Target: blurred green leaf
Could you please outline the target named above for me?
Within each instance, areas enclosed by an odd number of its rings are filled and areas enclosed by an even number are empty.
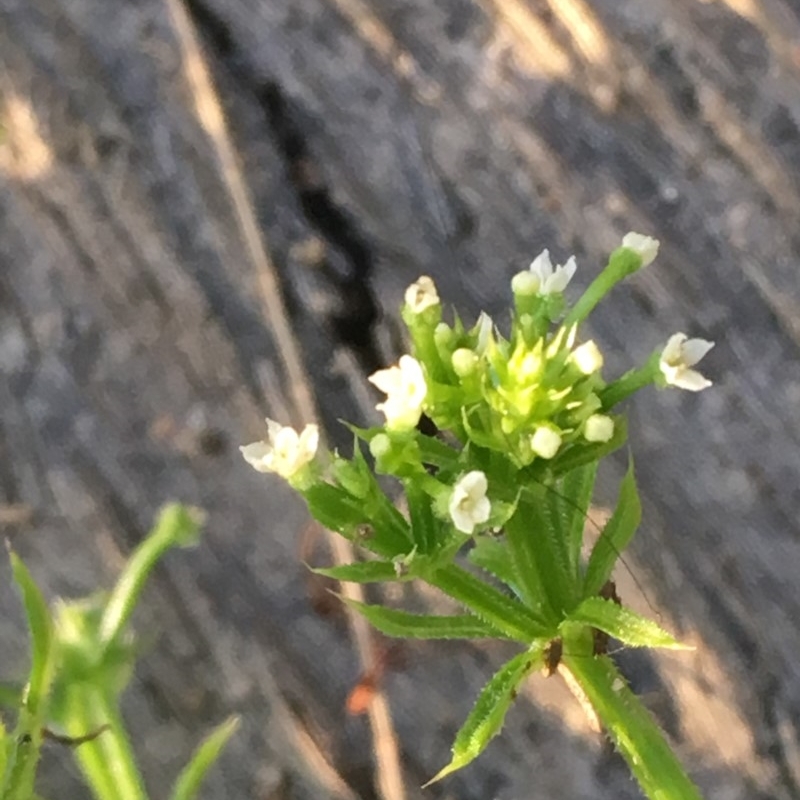
[[[191,800],[196,796],[208,770],[216,761],[230,738],[240,725],[239,717],[232,717],[216,728],[201,744],[194,754],[191,760],[178,777],[170,796],[170,800]]]
[[[21,686],[0,683],[0,707],[8,709],[15,709],[21,704],[22,700],[23,690]]]
[[[49,609],[41,593],[24,564],[12,550],[10,556],[14,578],[21,592],[31,638],[31,664],[28,683],[23,700],[28,712],[37,719],[43,712],[42,707],[46,699],[55,668],[55,645],[53,624]]]
[[[134,609],[149,574],[167,550],[173,547],[188,547],[197,544],[200,529],[204,520],[204,514],[199,509],[172,503],[162,510],[153,529],[130,556],[105,606],[99,630],[99,638],[104,648],[109,647],[123,630]]]

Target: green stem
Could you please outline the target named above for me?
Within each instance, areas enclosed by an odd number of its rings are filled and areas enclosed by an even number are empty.
[[[640,268],[642,264],[642,257],[631,249],[626,247],[620,247],[611,254],[607,265],[596,279],[591,283],[582,296],[570,310],[563,323],[564,328],[568,328],[585,320],[597,304],[613,287],[617,283]]]
[[[147,800],[147,796],[119,711],[111,696],[92,686],[84,685],[70,689],[67,710],[68,728],[71,735],[79,736],[96,729],[103,725],[108,725],[108,729],[91,742],[84,743],[76,748],[75,757],[97,800]]]
[[[610,384],[603,390],[599,394],[603,410],[607,411],[636,392],[655,382],[659,369],[661,351],[659,350],[651,355],[642,367],[630,371],[614,382]]]
[[[702,800],[698,789],[686,774],[663,734],[637,696],[632,692],[612,661],[606,657],[593,657],[580,642],[565,637],[563,661],[580,685],[647,796],[652,800]]]
[[[1,800],[29,800],[33,795],[36,770],[41,752],[42,738],[40,721],[23,707],[20,711],[20,719],[13,734],[14,744],[8,755],[8,760],[5,765],[5,774],[1,776],[0,796]],[[4,740],[0,745],[6,747],[8,743]]]
[[[174,546],[190,546],[196,542],[201,520],[197,510],[175,504],[166,507],[161,513],[154,529],[132,554],[117,582],[105,608],[100,626],[99,635],[106,649],[113,643],[126,624],[135,606],[147,578],[155,565],[167,550]]]

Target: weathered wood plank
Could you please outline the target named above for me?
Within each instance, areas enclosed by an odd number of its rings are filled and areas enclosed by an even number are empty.
[[[508,278],[544,246],[578,255],[584,285],[625,230],[640,229],[662,238],[662,257],[592,319],[592,332],[610,353],[609,371],[625,369],[679,329],[719,341],[707,368],[718,384],[700,397],[650,392],[633,403],[633,445],[646,499],[646,521],[631,567],[665,617],[699,648],[694,656],[622,657],[710,797],[793,797],[800,786],[797,599],[798,401],[800,159],[799,18],[791,3],[586,2],[286,0],[267,3],[193,0],[187,4],[202,36],[320,408],[334,442],[347,443],[335,419],[374,415],[362,375],[393,359],[400,346],[396,312],[402,289],[422,271],[434,276],[444,296],[473,313],[505,307]],[[213,149],[198,122],[170,18],[162,2],[1,1],[2,137],[0,144],[0,448],[0,500],[33,508],[33,522],[6,528],[50,593],[76,593],[108,580],[164,500],[192,501],[210,511],[209,533],[199,551],[171,556],[157,576],[138,623],[161,634],[131,687],[130,716],[154,790],[170,779],[205,729],[233,710],[247,718],[206,796],[337,797],[347,790],[324,787],[303,727],[359,796],[371,797],[369,738],[362,720],[346,718],[341,705],[358,672],[341,624],[313,614],[297,549],[304,513],[286,491],[247,472],[234,446],[257,435],[262,414],[290,418],[292,401],[273,321],[262,315],[254,271],[242,245]],[[625,769],[585,732],[580,712],[553,682],[538,682],[513,714],[508,731],[474,767],[426,796],[513,799],[540,792],[557,796],[634,797]],[[408,669],[388,679],[409,778],[409,794],[444,761],[451,737],[500,651],[427,645],[410,648]],[[18,617],[0,630],[11,672],[23,657]],[[2,609],[15,608],[8,582],[1,581]],[[63,792],[61,772],[52,769],[46,786]],[[629,580],[625,599],[644,602]]]

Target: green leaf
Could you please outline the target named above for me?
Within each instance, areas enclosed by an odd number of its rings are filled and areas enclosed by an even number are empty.
[[[488,572],[510,588],[518,597],[522,597],[522,595],[509,548],[505,543],[486,536],[481,536],[475,538],[475,544],[468,554],[468,558],[472,563]]]
[[[377,493],[383,494],[377,484],[370,489],[370,502],[351,497],[343,488],[326,483],[318,483],[302,491],[311,515],[326,528],[339,533],[348,539],[353,540],[354,532],[359,525],[366,523],[371,525],[374,533],[371,537],[360,542],[365,548],[385,558],[391,558],[399,553],[407,552],[410,546],[410,535],[408,531],[408,525],[401,515],[385,497],[385,504],[377,497]]]
[[[641,505],[636,485],[632,460],[622,482],[616,507],[612,516],[606,524],[591,553],[584,580],[583,597],[589,597],[598,594],[610,577],[617,559],[621,553],[628,545],[641,521]]]
[[[606,657],[589,657],[575,654],[575,647],[571,641],[565,640],[563,660],[581,687],[647,796],[653,800],[702,800],[699,791],[686,774],[660,730],[638,698],[628,687],[626,682],[611,660]]]
[[[695,648],[680,643],[654,622],[612,601],[597,596],[585,599],[569,616],[567,623],[578,623],[599,629],[630,647],[647,647],[690,650]]]
[[[195,797],[208,770],[216,761],[230,738],[239,726],[239,717],[232,717],[216,728],[201,744],[195,752],[190,762],[180,773],[170,796],[170,800],[191,800]]]
[[[525,606],[513,598],[506,595],[455,564],[451,564],[433,572],[425,577],[426,582],[440,589],[446,594],[460,603],[476,616],[488,623],[508,637],[526,644],[539,637],[546,637],[554,632],[554,626],[545,622],[534,610]]]
[[[332,567],[316,568],[309,567],[312,572],[339,581],[361,583],[396,581],[403,579],[398,574],[397,566],[394,562],[378,561],[366,561]]]
[[[452,760],[422,787],[424,788],[469,764],[485,749],[491,739],[500,732],[506,715],[515,697],[517,688],[524,678],[543,662],[542,647],[538,646],[533,650],[520,653],[505,664],[490,680],[483,689],[475,705],[457,735],[452,748]]]
[[[421,457],[424,464],[430,464],[442,469],[452,472],[459,470],[459,451],[453,448],[436,438],[420,434],[417,440]]]
[[[49,690],[55,667],[55,642],[52,618],[45,600],[26,567],[16,554],[12,550],[10,554],[13,576],[21,592],[31,638],[31,664],[27,689],[24,698],[24,703],[27,710],[34,718],[40,716],[43,711],[43,706]]]
[[[0,683],[0,708],[12,709],[16,709],[22,702],[23,691],[22,686]]]
[[[434,516],[431,497],[422,490],[418,481],[410,480],[405,482],[405,491],[408,503],[412,539],[415,546],[420,554],[426,555],[434,552],[440,539],[441,524]]]
[[[451,616],[421,615],[377,605],[370,605],[346,598],[340,597],[344,603],[358,611],[377,629],[388,636],[421,639],[463,639],[486,638],[508,638],[502,632],[472,615],[455,615]]]
[[[519,584],[529,605],[542,611],[549,619],[557,624],[578,599],[577,577],[570,569],[567,536],[557,512],[554,508],[550,490],[542,484],[533,484],[526,487],[525,499],[520,502],[517,512],[506,525],[506,535],[514,562]]]
[[[566,506],[570,566],[575,574],[578,574],[584,531],[595,484],[598,462],[594,461],[576,468],[565,475],[561,483],[562,498],[554,497],[554,502],[560,502]]]

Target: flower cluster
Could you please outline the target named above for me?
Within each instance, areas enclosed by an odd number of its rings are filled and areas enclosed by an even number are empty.
[[[622,278],[655,260],[659,242],[642,234],[628,233],[604,270],[565,316],[563,293],[578,270],[574,256],[555,267],[547,249],[534,259],[529,268],[513,277],[514,310],[509,335],[505,338],[485,312],[469,330],[457,319],[451,326],[442,320],[441,301],[432,278],[422,275],[405,293],[402,314],[411,335],[414,355],[403,355],[397,365],[375,372],[368,380],[387,397],[376,406],[386,419],[384,428],[367,436],[378,470],[424,485],[438,516],[444,516],[458,532],[470,534],[487,526],[492,515],[487,475],[470,462],[470,453],[478,449],[503,454],[517,471],[537,462],[550,463],[613,442],[618,426],[611,407],[638,388],[651,382],[697,391],[711,385],[694,367],[713,344],[678,333],[645,366],[608,385],[602,376],[604,357],[594,340],[578,342],[578,325],[605,293]],[[246,460],[257,470],[277,473],[297,486],[308,481],[319,440],[317,426],[309,425],[300,433],[267,419],[269,439],[240,448]],[[441,430],[451,431],[459,443],[450,469],[439,469],[434,477],[425,473],[417,428],[423,413]],[[338,476],[349,474],[339,458]],[[552,324],[563,315],[561,325]]]

